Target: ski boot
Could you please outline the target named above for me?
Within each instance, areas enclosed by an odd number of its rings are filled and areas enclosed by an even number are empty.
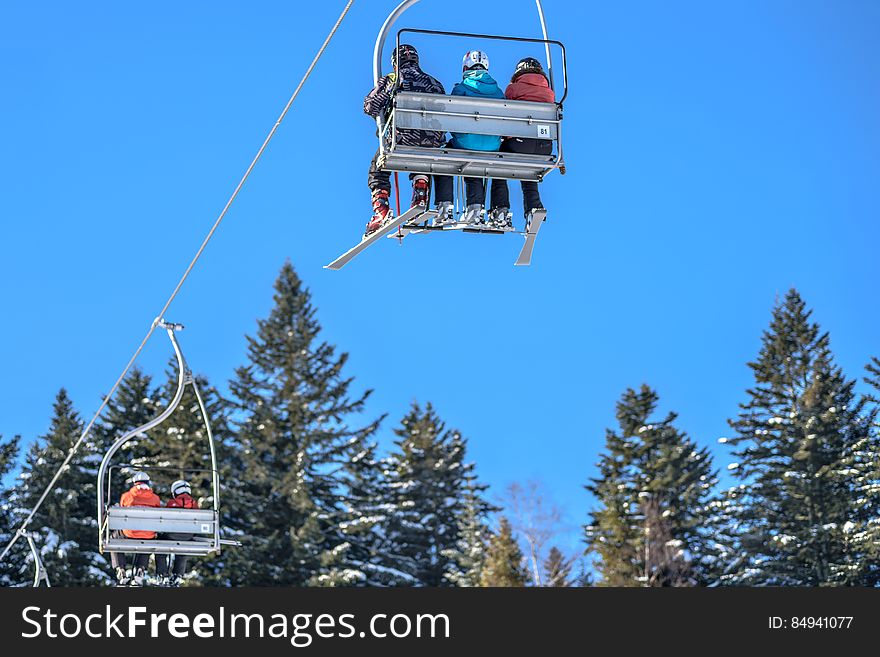
[[[183,578],[179,575],[171,575],[169,582],[169,586],[175,588],[180,588],[183,582]]]
[[[471,226],[478,227],[483,224],[483,219],[485,212],[484,207],[479,204],[472,204],[467,206],[466,210],[462,216],[462,223]]]
[[[383,224],[393,216],[390,206],[389,199],[389,190],[374,190],[372,197],[373,215],[366,227],[364,237],[368,237],[372,233],[381,228]]]
[[[489,216],[489,223],[491,227],[501,230],[512,230],[512,214],[507,207],[500,207],[490,211]]]
[[[532,224],[532,220],[536,212],[545,210],[541,207],[539,208],[532,208],[525,216],[526,221],[525,232],[529,232]],[[546,221],[546,217],[545,215],[544,221]]]
[[[130,569],[126,570],[126,569],[120,566],[115,568],[115,573],[117,580],[117,585],[121,587],[125,587],[130,585],[131,581],[132,574]]]
[[[434,219],[432,225],[435,227],[441,227],[448,224],[454,223],[454,206],[452,202],[448,201],[443,201],[436,204],[437,215]]]
[[[134,571],[130,581],[130,585],[137,587],[142,587],[146,584],[147,580],[146,574],[144,568],[139,568]]]
[[[427,210],[430,192],[429,180],[427,176],[423,175],[418,175],[413,178],[413,193],[412,197],[411,208],[422,206]]]

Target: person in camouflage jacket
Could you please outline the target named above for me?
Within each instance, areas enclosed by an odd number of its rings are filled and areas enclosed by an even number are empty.
[[[391,100],[394,93],[399,90],[422,93],[445,94],[445,89],[439,81],[420,69],[418,51],[411,45],[401,44],[392,55],[393,72],[381,78],[364,100],[363,107],[365,113],[374,118],[385,118],[391,108]],[[390,213],[390,173],[379,169],[377,163],[379,155],[378,149],[371,161],[368,176],[368,185],[372,194],[373,215],[364,234],[368,235],[381,227]],[[406,146],[435,148],[444,145],[445,132],[422,130],[404,130],[397,130],[397,143]],[[452,178],[447,176],[434,176],[436,203],[445,212],[452,209],[453,183]],[[412,207],[421,204],[428,208],[430,192],[429,176],[421,174],[409,174],[413,184]]]

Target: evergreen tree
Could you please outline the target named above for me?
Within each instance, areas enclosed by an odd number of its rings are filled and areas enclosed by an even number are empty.
[[[0,552],[4,549],[12,538],[21,519],[16,511],[14,501],[14,487],[6,486],[4,480],[15,467],[18,454],[20,437],[16,436],[10,440],[4,441],[0,435]],[[21,582],[23,573],[22,566],[25,560],[25,551],[22,545],[23,541],[20,539],[0,564],[0,586],[10,586]]]
[[[579,563],[579,572],[571,586],[576,587],[591,587],[595,586],[592,573],[586,558],[578,559]]]
[[[545,579],[545,586],[550,587],[568,587],[572,585],[570,581],[572,566],[571,560],[565,558],[561,551],[554,546],[550,551],[547,558],[544,563]]]
[[[491,537],[488,548],[485,562],[482,571],[480,584],[484,587],[525,587],[529,578],[529,574],[524,562],[522,551],[513,535],[511,526],[508,520],[502,516],[498,532]]]
[[[499,509],[487,505],[483,497],[486,486],[478,484],[474,475],[468,475],[464,489],[464,503],[458,523],[459,537],[455,547],[444,551],[443,555],[455,565],[446,573],[446,577],[453,585],[461,587],[476,587],[480,585],[483,567],[486,557],[486,551],[491,532],[486,521],[488,513]]]
[[[86,439],[55,485],[27,528],[34,536],[53,585],[74,586],[97,585],[108,581],[109,568],[106,561],[97,551],[97,533],[95,519],[96,482],[98,454],[95,443]],[[37,440],[29,450],[16,494],[18,505],[26,510],[33,508],[82,432],[83,424],[65,390],[61,389],[56,397],[49,432]]]
[[[599,461],[599,474],[587,488],[596,497],[599,504],[585,530],[588,549],[598,555],[597,569],[601,577],[601,584],[609,586],[675,586],[696,584],[705,581],[707,574],[700,560],[708,540],[707,523],[711,490],[717,480],[708,451],[700,448],[673,424],[677,414],[671,413],[661,420],[651,420],[660,399],[654,390],[643,384],[639,391],[628,389],[617,404],[618,432],[607,430],[605,452]]]
[[[857,582],[865,586],[880,586],[880,524],[877,520],[878,508],[877,500],[880,489],[880,398],[880,359],[874,357],[866,367],[867,375],[864,380],[874,392],[863,396],[862,401],[866,408],[865,418],[871,427],[853,449],[849,465],[855,477],[855,489],[851,498],[852,511],[855,517],[844,527],[849,547],[858,565]]]
[[[878,517],[878,492],[868,490],[856,506],[852,500],[866,466],[859,453],[870,433],[863,401],[857,400],[850,382],[833,362],[828,334],[821,332],[798,293],[792,289],[775,308],[769,330],[764,332],[758,360],[749,364],[755,380],[737,418],[729,422],[736,435],[729,439],[737,462],[729,466],[743,484],[729,494],[723,509],[733,543],[726,548],[737,568],[723,577],[724,582],[753,585],[805,585],[862,584],[862,554],[852,534],[870,518]]]
[[[875,403],[880,402],[880,399],[875,395],[880,394],[880,358],[876,357],[873,357],[865,369],[869,374],[863,379],[874,389],[875,393],[868,398]]]
[[[361,451],[350,459],[346,465],[348,477],[339,527],[345,538],[345,542],[325,559],[325,566],[328,570],[321,583],[326,585],[390,586],[403,584],[409,582],[409,576],[397,568],[395,563],[388,557],[393,547],[384,529],[388,521],[390,507],[388,500],[390,492],[385,475],[383,462],[376,457],[376,444],[371,442],[362,446]]]
[[[598,462],[599,476],[586,487],[597,499],[599,506],[592,513],[591,523],[585,527],[588,550],[599,556],[595,565],[604,586],[635,586],[645,568],[640,560],[642,531],[635,519],[635,505],[633,501],[638,492],[632,464],[635,459],[630,441],[611,430],[606,430],[606,449]]]
[[[363,411],[369,392],[351,398],[352,379],[342,375],[348,354],[337,355],[334,346],[320,340],[320,328],[310,296],[289,262],[285,264],[275,284],[275,304],[267,319],[259,321],[256,337],[248,337],[248,364],[238,369],[230,385],[235,409],[233,419],[236,431],[233,444],[242,460],[238,478],[227,496],[227,518],[232,529],[248,536],[245,547],[225,552],[226,571],[231,584],[286,585],[357,583],[366,577],[357,564],[346,557],[350,544],[339,524],[351,515],[342,503],[354,459],[378,425],[376,421],[357,427],[356,415]]]
[[[448,429],[429,403],[424,410],[415,402],[394,433],[398,436],[395,450],[388,460],[391,510],[386,527],[387,534],[391,542],[391,558],[410,578],[405,584],[436,587],[452,585],[461,568],[452,555],[459,544],[461,523],[467,512],[466,493],[469,484],[473,495],[471,502],[476,507],[473,512],[478,518],[488,506],[479,497],[482,488],[467,482],[473,471],[473,464],[465,463],[465,440],[458,431]]]

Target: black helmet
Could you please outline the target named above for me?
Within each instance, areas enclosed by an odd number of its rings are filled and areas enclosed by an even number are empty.
[[[403,64],[409,62],[416,64],[419,62],[419,56],[417,50],[412,45],[404,44],[400,44],[392,54],[391,59],[393,68],[399,64]]]
[[[517,64],[511,80],[513,82],[522,75],[529,73],[535,73],[547,76],[546,75],[540,62],[536,59],[532,57],[527,57],[520,60]]]

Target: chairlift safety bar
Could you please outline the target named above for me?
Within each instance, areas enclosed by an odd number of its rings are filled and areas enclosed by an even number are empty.
[[[561,106],[564,102],[567,96],[568,90],[566,50],[564,44],[560,41],[552,39],[544,39],[471,33],[411,28],[402,28],[397,32],[396,47],[400,47],[400,38],[402,34],[409,33],[461,37],[477,39],[484,39],[543,44],[546,46],[555,45],[560,48],[562,55],[563,96],[556,102]],[[556,90],[551,81],[551,89]]]

